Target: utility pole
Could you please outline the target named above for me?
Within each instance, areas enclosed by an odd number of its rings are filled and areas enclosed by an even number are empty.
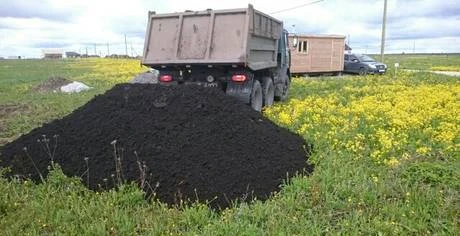
[[[97,55],[96,43],[95,45],[94,43],[94,55]]]
[[[386,22],[387,16],[386,18],[387,12],[387,0],[384,0],[384,6],[383,19],[382,30],[381,47],[381,59],[380,59],[383,64],[384,62],[384,58],[385,40]]]
[[[88,57],[88,47],[86,47],[86,57]]]
[[[107,44],[107,56],[110,56],[109,45],[108,41]]]
[[[130,43],[131,55],[132,56],[134,56],[134,51],[132,43]]]
[[[127,43],[126,34],[124,34],[125,40],[125,55],[128,56]]]
[[[415,39],[413,42],[413,53],[415,53]]]

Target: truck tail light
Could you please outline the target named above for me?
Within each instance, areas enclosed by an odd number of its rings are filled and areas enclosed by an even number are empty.
[[[237,82],[243,82],[247,80],[247,76],[243,74],[237,74],[232,76],[232,81]]]
[[[172,75],[161,75],[160,77],[160,81],[163,82],[171,82],[172,80]]]

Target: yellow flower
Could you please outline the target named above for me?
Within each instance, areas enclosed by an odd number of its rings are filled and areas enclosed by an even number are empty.
[[[392,167],[398,166],[400,164],[399,159],[398,161],[395,157],[391,157],[389,160],[385,160],[384,163],[389,166]]]
[[[307,139],[315,142],[327,144],[329,148],[340,156],[351,153],[353,155],[345,155],[352,161],[357,161],[363,158],[370,158],[378,164],[383,164],[389,167],[399,166],[401,162],[407,160],[431,153],[440,153],[447,156],[460,152],[460,120],[458,115],[460,111],[460,83],[442,82],[426,82],[420,77],[420,83],[414,83],[413,73],[400,73],[396,81],[389,76],[379,77],[376,82],[375,78],[345,78],[340,88],[333,88],[335,81],[329,80],[313,80],[293,79],[292,84],[293,88],[312,91],[265,109],[264,114],[275,122],[296,132]],[[430,145],[426,147],[425,141],[430,139]]]
[[[378,177],[374,176],[372,178],[373,182],[377,183],[379,181]]]
[[[431,151],[431,148],[427,147],[419,147],[421,148],[417,148],[416,152],[420,154],[425,154]]]

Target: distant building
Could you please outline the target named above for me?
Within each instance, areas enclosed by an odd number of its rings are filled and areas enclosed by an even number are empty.
[[[107,55],[104,57],[109,58],[124,59],[140,59],[143,57],[139,56],[132,56],[121,54],[110,54],[112,55]]]
[[[7,59],[21,59],[21,56],[8,56]]]
[[[74,52],[65,52],[67,58],[78,58],[82,56],[78,53]]]
[[[109,58],[131,58],[127,55],[119,54],[112,54],[105,57]]]
[[[63,50],[61,49],[42,49],[43,59],[62,59],[63,57]]]

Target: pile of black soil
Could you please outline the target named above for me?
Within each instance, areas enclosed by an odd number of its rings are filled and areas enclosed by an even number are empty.
[[[32,88],[32,90],[38,92],[42,93],[49,92],[53,92],[60,91],[60,87],[72,83],[72,81],[62,77],[58,76],[53,76],[48,79],[44,81],[38,85]]]
[[[184,85],[172,87],[152,84],[120,84],[103,94],[96,97],[69,115],[35,129],[3,147],[0,154],[1,159],[0,166],[11,166],[12,174],[26,176],[38,181],[39,177],[34,162],[40,172],[45,175],[52,159],[61,166],[65,174],[71,176],[81,176],[84,184],[88,184],[91,189],[98,190],[113,187],[119,179],[141,183],[144,179],[144,187],[150,191],[154,190],[157,196],[161,201],[173,204],[183,200],[211,201],[210,205],[224,207],[234,200],[266,199],[272,192],[277,190],[287,174],[292,175],[298,172],[309,173],[313,169],[307,164],[308,146],[302,138],[276,125],[244,104],[216,89],[205,88],[192,85]]]

